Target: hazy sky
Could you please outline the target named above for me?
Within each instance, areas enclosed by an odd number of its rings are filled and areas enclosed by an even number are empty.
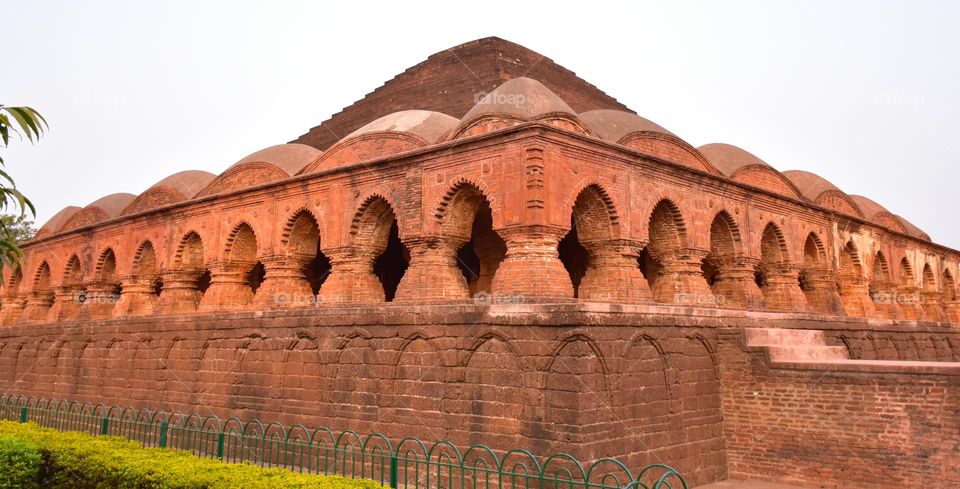
[[[429,55],[468,40],[494,35],[516,42],[547,56],[696,146],[716,141],[739,145],[781,170],[804,169],[823,176],[848,193],[866,195],[924,229],[939,243],[960,249],[957,213],[960,115],[960,2],[576,2],[480,2],[461,7],[453,2],[262,2],[57,2],[0,0],[5,47],[0,66],[0,104],[34,106],[48,118],[51,132],[36,146],[18,142],[3,154],[20,188],[37,203],[39,224],[67,205],[82,206],[113,192],[138,193],[170,173],[197,168],[217,173],[257,149],[293,139]]]

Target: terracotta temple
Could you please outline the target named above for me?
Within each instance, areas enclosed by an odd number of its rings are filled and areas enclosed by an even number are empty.
[[[723,142],[695,147],[548,59],[511,42],[487,37],[434,54],[300,137],[244,156],[217,176],[204,171],[176,172],[137,195],[120,193],[58,212],[27,245],[22,270],[6,276],[0,316],[0,392],[230,415],[503,447],[569,452],[585,460],[614,455],[629,464],[668,463],[697,485],[734,478],[780,481],[813,487],[960,487],[960,252],[937,244],[908,220],[867,197],[847,194],[822,177],[802,170],[781,171],[745,150]]]

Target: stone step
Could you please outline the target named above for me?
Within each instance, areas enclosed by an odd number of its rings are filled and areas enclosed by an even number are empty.
[[[766,346],[771,361],[776,362],[811,361],[838,360],[849,360],[847,348],[841,346],[809,345],[795,345],[791,346]]]
[[[745,330],[745,334],[747,345],[753,347],[778,346],[807,345],[826,345],[826,340],[823,331],[818,330],[785,329],[781,328],[751,328]]]

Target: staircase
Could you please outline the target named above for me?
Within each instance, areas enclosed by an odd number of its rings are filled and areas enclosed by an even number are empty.
[[[828,362],[842,360],[849,360],[849,354],[846,348],[842,346],[828,346],[823,331],[817,330],[786,329],[776,328],[752,328],[744,330],[747,347],[765,349],[771,362],[778,363],[811,362]]]

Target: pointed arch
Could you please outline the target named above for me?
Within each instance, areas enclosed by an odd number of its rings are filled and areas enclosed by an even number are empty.
[[[769,222],[765,227],[761,237],[761,262],[769,265],[789,263],[789,254],[786,240],[782,231],[775,223]]]
[[[739,226],[727,210],[721,210],[715,216],[711,224],[710,231],[710,235],[711,255],[720,256],[729,256],[743,252]]]
[[[64,285],[78,285],[82,283],[82,268],[80,260],[78,256],[74,253],[68,260],[63,273],[61,284]]]
[[[241,221],[233,227],[231,231],[228,235],[224,249],[224,253],[226,260],[239,263],[247,263],[252,264],[257,261],[258,244],[256,235],[251,225],[245,221]]]
[[[889,266],[885,255],[882,250],[878,250],[874,258],[873,265],[872,276],[873,282],[887,282],[891,281],[891,276]]]
[[[843,275],[847,275],[859,278],[864,277],[863,268],[859,252],[854,242],[852,241],[848,241],[841,250],[840,257],[840,273]]]
[[[803,264],[804,268],[825,268],[827,265],[827,256],[826,249],[820,236],[815,232],[810,232],[805,240],[804,249],[804,259]]]
[[[138,247],[133,260],[132,270],[135,276],[142,278],[151,278],[157,276],[159,272],[156,253],[151,240],[144,240]]]
[[[203,241],[199,233],[191,230],[182,237],[178,245],[174,259],[174,263],[175,267],[186,269],[202,269],[206,263],[204,252]]]
[[[320,242],[319,223],[315,215],[309,210],[305,208],[300,208],[288,218],[283,228],[281,242],[286,253],[290,255],[299,255],[312,257],[316,254]]]
[[[655,206],[650,215],[648,228],[649,238],[649,251],[653,258],[659,261],[676,253],[687,245],[687,237],[686,226],[679,207],[671,199],[662,199]]]
[[[112,281],[115,279],[117,263],[116,256],[112,248],[107,247],[99,254],[94,271],[94,279],[100,281]]]
[[[957,285],[953,276],[949,268],[945,268],[943,272],[943,281],[944,301],[955,301],[960,300],[957,291]]]
[[[374,251],[381,253],[386,249],[389,237],[391,233],[391,227],[397,226],[396,221],[396,215],[393,206],[387,198],[379,194],[373,194],[366,198],[358,208],[354,215],[350,232],[354,244],[369,247]]]
[[[938,290],[937,278],[933,271],[933,270],[929,263],[926,263],[923,268],[922,281],[922,287],[924,291],[932,292]]]
[[[911,265],[908,259],[905,257],[900,261],[899,280],[901,286],[910,287],[914,287],[916,284],[916,279]]]

